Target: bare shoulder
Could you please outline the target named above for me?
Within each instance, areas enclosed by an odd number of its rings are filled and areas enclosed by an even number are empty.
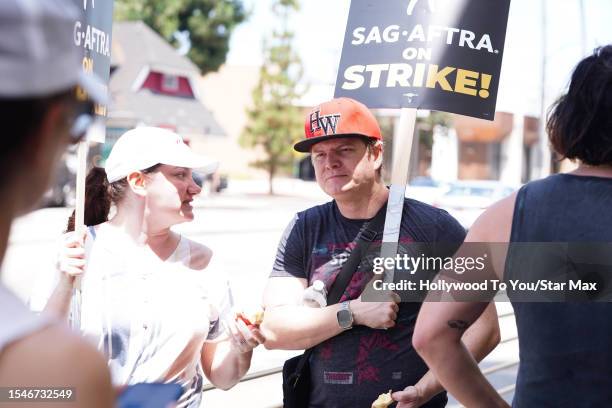
[[[188,242],[190,250],[190,268],[197,270],[202,270],[206,268],[209,264],[213,255],[213,251],[205,245],[183,237]]]
[[[98,351],[78,336],[72,333],[63,325],[55,324],[28,336],[8,346],[0,355],[0,383],[7,386],[52,387],[73,387],[75,391],[77,400],[72,406],[98,408],[112,407],[114,399],[109,372],[104,358]]]
[[[511,233],[512,223],[517,192],[514,193],[490,206],[475,222],[469,231],[465,241],[473,242],[509,242]]]

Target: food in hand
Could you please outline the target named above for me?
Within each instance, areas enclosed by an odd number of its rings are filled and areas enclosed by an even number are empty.
[[[248,326],[252,326],[259,327],[263,321],[264,315],[264,310],[258,310],[257,312],[251,313],[239,312],[236,314],[236,318],[241,320]]]
[[[379,395],[379,397],[372,404],[371,408],[388,408],[394,401],[391,396],[391,390],[388,391],[390,392]]]

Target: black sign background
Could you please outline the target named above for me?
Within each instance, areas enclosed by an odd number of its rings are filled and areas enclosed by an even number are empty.
[[[451,112],[493,121],[497,97],[510,0],[352,0],[349,15],[335,91],[335,97],[349,97],[359,100],[371,108],[417,108]],[[421,86],[414,86],[414,74],[410,77],[409,86],[398,85],[387,87],[388,71],[382,71],[378,87],[371,87],[371,72],[358,72],[364,79],[364,84],[356,89],[343,89],[343,85],[354,80],[346,77],[346,71],[357,65],[366,66],[375,64],[409,64],[416,73],[416,64],[426,65],[420,67],[422,79]],[[456,68],[445,77],[454,90],[443,90],[439,83],[434,83],[434,88],[425,86],[431,65],[438,65],[438,71],[448,67]],[[457,74],[461,70],[469,70],[468,91],[477,95],[468,95],[464,86],[463,92],[457,92]],[[430,52],[432,58],[425,57],[404,59],[403,54],[407,48]],[[462,35],[469,36],[471,31],[474,35],[474,39],[459,46],[462,33],[453,31],[451,38],[446,27],[465,31]],[[397,30],[388,30],[387,40],[396,33],[397,41],[386,43],[382,37],[385,29],[394,25],[399,26]],[[423,27],[424,36],[416,34],[411,42],[407,40],[419,24]],[[433,30],[439,33],[427,38],[431,26],[443,28]],[[490,85],[486,87],[482,73],[490,76]],[[488,89],[488,96],[484,98],[478,95],[482,89]],[[359,36],[354,36],[354,30],[363,27]],[[414,5],[412,14],[408,16],[408,7]],[[481,42],[486,34],[491,41]],[[362,42],[355,46],[354,41]]]
[[[81,50],[83,55],[82,64],[85,75],[93,75],[95,85],[101,93],[108,95],[108,85],[110,77],[111,54],[112,46],[113,0],[72,0],[81,12],[81,18],[74,22],[73,31],[74,46]],[[88,136],[88,140],[104,144],[105,132],[103,121],[91,127]],[[107,114],[107,106],[95,104],[95,114],[100,118],[105,118]],[[77,97],[83,99],[88,96],[80,87],[77,91]]]
[[[110,65],[111,61],[110,52],[105,53],[105,50],[111,50],[113,14],[113,0],[73,0],[76,5],[83,11],[83,19],[80,20],[80,25],[75,25],[75,45],[83,50],[83,56],[93,59],[93,71],[99,78],[103,80],[105,85],[108,84],[110,72]],[[89,27],[90,42],[91,46],[86,46],[86,34]],[[104,47],[101,46],[101,39],[104,35]]]

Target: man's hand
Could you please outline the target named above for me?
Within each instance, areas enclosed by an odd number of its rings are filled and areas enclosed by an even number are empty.
[[[395,326],[395,322],[399,308],[400,297],[392,291],[384,294],[380,294],[385,301],[379,302],[364,302],[360,298],[350,301],[350,308],[353,314],[354,324],[359,325],[363,325],[375,329],[387,329]]]
[[[408,386],[402,391],[394,392],[391,397],[398,403],[396,408],[417,408],[424,404],[428,400],[422,396],[422,393],[417,386]]]

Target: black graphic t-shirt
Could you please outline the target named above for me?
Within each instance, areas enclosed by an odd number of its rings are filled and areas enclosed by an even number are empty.
[[[368,407],[379,395],[391,389],[397,391],[414,384],[427,372],[428,368],[412,347],[412,336],[420,303],[401,303],[395,328],[387,330],[376,330],[363,326],[356,326],[318,345],[311,357],[311,408],[355,408]],[[286,229],[280,242],[271,277],[294,277],[308,279],[309,285],[316,280],[323,280],[328,291],[349,254],[354,240],[366,220],[347,219],[340,213],[337,204],[333,201],[298,213]],[[400,243],[456,243],[456,249],[465,239],[465,231],[456,220],[444,211],[414,200],[405,199],[400,234]],[[356,299],[373,276],[372,268],[366,264],[364,268],[362,264],[354,274],[341,301]],[[437,396],[423,407],[445,407],[447,399],[444,393]],[[387,211],[385,206],[379,211]]]

